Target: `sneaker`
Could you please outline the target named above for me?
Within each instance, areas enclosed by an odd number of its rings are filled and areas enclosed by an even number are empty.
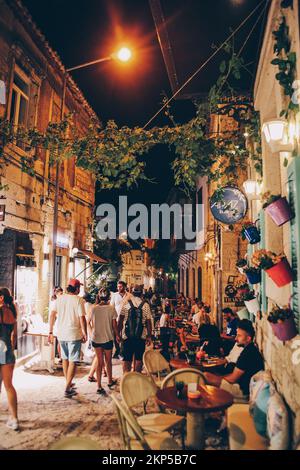
[[[117,380],[115,379],[114,378],[110,384],[107,384],[107,385],[110,389],[116,385],[117,384]]]
[[[76,395],[77,395],[77,392],[73,389],[69,389],[71,390],[66,390],[65,393],[65,398],[71,398]]]
[[[17,419],[11,418],[7,421],[6,426],[9,428],[15,431],[17,431],[19,428],[19,424]]]
[[[104,395],[102,396],[106,395],[106,391],[102,388],[98,388],[96,393],[100,395]]]

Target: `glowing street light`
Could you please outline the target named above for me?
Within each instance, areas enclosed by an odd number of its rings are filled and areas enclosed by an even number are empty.
[[[132,55],[132,53],[130,49],[126,47],[122,47],[117,53],[116,55],[119,61],[120,60],[122,62],[127,62],[131,59]]]

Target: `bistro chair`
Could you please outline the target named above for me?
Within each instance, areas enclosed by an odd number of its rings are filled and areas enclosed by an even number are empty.
[[[180,447],[174,439],[166,432],[149,434],[145,434],[134,416],[126,406],[126,405],[119,400],[115,394],[111,394],[115,407],[117,415],[123,444],[126,450],[180,450]]]
[[[206,384],[206,379],[203,373],[197,369],[189,368],[182,368],[184,369],[173,370],[163,381],[161,387],[163,389],[169,387],[175,386],[176,382],[182,381],[186,384],[193,383],[204,385]]]
[[[179,431],[183,442],[184,438],[185,418],[174,414],[158,413],[147,413],[146,406],[149,399],[155,398],[157,390],[156,386],[148,376],[135,372],[129,372],[123,376],[120,386],[120,391],[122,399],[124,403],[133,414],[133,408],[143,404],[143,410],[144,414],[137,416],[136,420],[145,433],[155,433]]]
[[[171,369],[169,364],[166,360],[158,350],[150,349],[144,352],[143,358],[143,362],[146,370],[149,376],[155,385],[160,389],[163,378],[171,372]]]

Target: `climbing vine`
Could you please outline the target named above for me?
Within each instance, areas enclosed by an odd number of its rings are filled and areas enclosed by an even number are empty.
[[[280,85],[283,89],[285,96],[289,97],[289,101],[287,107],[281,111],[280,116],[288,117],[290,113],[297,113],[299,110],[299,104],[293,102],[292,97],[294,93],[293,83],[294,83],[296,76],[296,53],[291,50],[291,41],[289,37],[289,28],[286,21],[286,18],[283,14],[277,30],[272,31],[275,40],[274,47],[274,51],[276,58],[272,60],[272,64],[278,67],[278,71],[275,76]],[[293,2],[285,0],[281,2],[281,8],[293,8]]]
[[[102,189],[129,187],[147,178],[143,156],[153,147],[158,144],[168,145],[174,150],[175,156],[172,163],[175,185],[188,192],[195,189],[197,175],[207,176],[209,181],[215,181],[220,188],[226,183],[236,184],[238,180],[238,170],[245,169],[249,157],[253,159],[257,170],[260,171],[260,152],[258,144],[250,153],[243,133],[247,134],[249,139],[254,139],[259,145],[258,118],[250,99],[240,99],[232,84],[232,79],[239,80],[241,76],[241,71],[246,68],[242,58],[235,52],[232,44],[226,44],[224,50],[229,59],[221,62],[219,78],[210,91],[208,98],[208,112],[204,113],[201,104],[195,102],[195,117],[186,123],[178,124],[171,118],[172,126],[156,127],[148,130],[138,127],[130,128],[126,126],[120,127],[113,121],[109,121],[105,127],[101,127],[98,122],[91,122],[85,135],[79,136],[70,114],[60,123],[50,123],[44,132],[35,129],[14,128],[8,121],[0,120],[0,161],[7,159],[4,149],[8,144],[14,143],[26,150],[26,156],[21,159],[22,170],[33,175],[35,161],[38,157],[37,149],[49,150],[51,164],[76,156],[76,165],[93,173],[99,182]],[[207,130],[207,122],[212,113],[229,115],[237,122],[232,130],[211,136]],[[66,139],[66,134],[73,137]]]

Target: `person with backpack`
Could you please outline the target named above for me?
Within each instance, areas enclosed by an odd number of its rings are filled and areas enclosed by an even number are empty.
[[[151,316],[151,312],[149,304],[141,299],[143,292],[140,286],[136,285],[132,290],[132,294],[124,305],[121,311],[118,323],[118,330],[123,342],[123,372],[125,373],[131,371],[133,359],[134,361],[134,371],[141,372],[143,364],[142,362],[146,344],[151,344],[152,327]]]

